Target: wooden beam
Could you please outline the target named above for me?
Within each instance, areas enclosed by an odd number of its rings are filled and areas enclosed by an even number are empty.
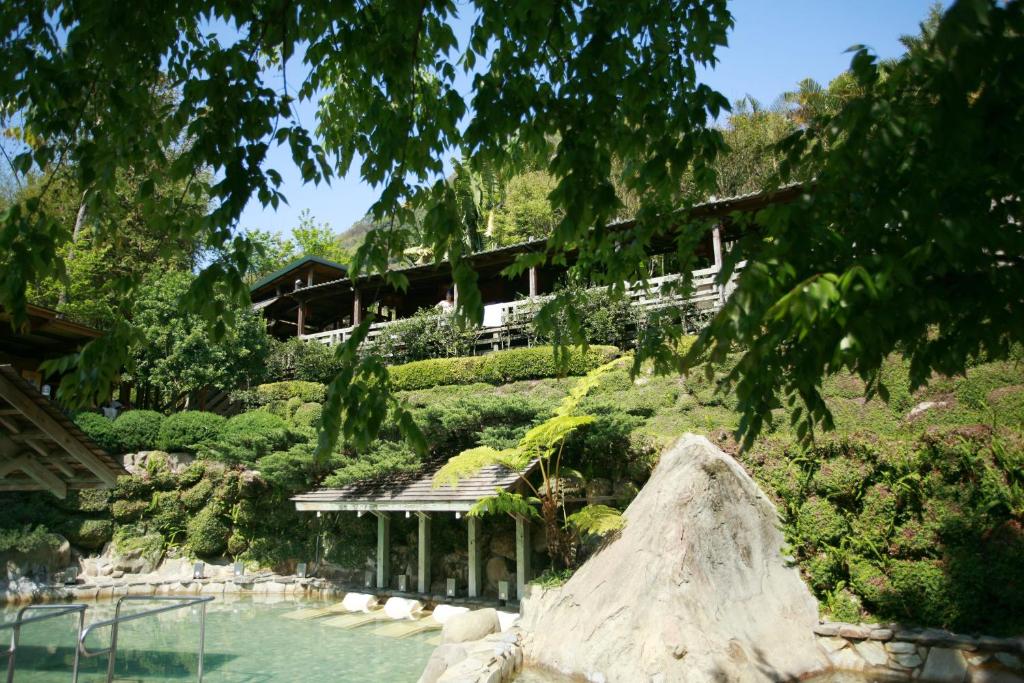
[[[20,411],[16,409],[12,408],[0,408],[0,416],[15,416],[20,415]]]
[[[28,440],[27,445],[31,447],[64,475],[69,481],[76,476],[73,470],[64,462],[59,453],[54,453],[46,449],[44,445],[38,441],[34,440]]]
[[[0,422],[7,430],[13,434],[17,434],[20,433],[20,429],[16,421],[0,416]],[[17,415],[20,415],[20,411],[18,411]]]
[[[25,458],[26,462],[22,465],[22,470],[38,483],[42,486],[46,487],[51,493],[59,498],[64,499],[67,494],[67,485],[62,480],[37,461]]]
[[[15,441],[23,443],[28,440],[41,439],[49,439],[49,437],[46,433],[39,430],[27,430],[10,435],[10,438]]]
[[[0,462],[0,479],[7,477],[10,474],[17,471],[23,471],[23,466],[29,459],[23,456],[20,457],[9,459]]]
[[[21,388],[16,386],[6,377],[0,374],[0,392],[8,402],[21,411],[22,415],[43,431],[65,451],[93,473],[101,481],[112,488],[116,483],[116,474],[93,453],[87,446],[72,435],[63,425],[40,406]]]

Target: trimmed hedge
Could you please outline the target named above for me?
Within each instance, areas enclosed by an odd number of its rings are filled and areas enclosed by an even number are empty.
[[[197,445],[205,441],[215,440],[221,435],[226,419],[222,416],[213,413],[200,411],[185,411],[173,414],[166,418],[160,427],[159,438],[159,449],[170,452],[195,452]]]
[[[251,461],[271,451],[283,448],[289,443],[288,422],[281,417],[262,410],[258,410],[237,415],[227,420],[221,432],[221,439],[234,445],[252,452]]]
[[[388,368],[392,384],[398,390],[419,390],[441,385],[460,385],[478,383],[498,385],[518,381],[563,376],[581,376],[621,355],[619,349],[613,346],[590,346],[586,352],[572,350],[567,366],[563,370],[555,360],[552,347],[542,346],[501,351],[481,356],[429,359]]]
[[[256,389],[256,404],[265,406],[275,401],[286,401],[290,399],[300,399],[301,403],[316,402],[323,402],[326,395],[326,385],[314,382],[294,380],[259,385]]]
[[[109,453],[117,453],[119,447],[114,432],[114,423],[115,422],[97,413],[85,412],[74,416],[74,423],[101,448]]]
[[[150,410],[132,410],[122,413],[113,423],[113,436],[118,448],[119,452],[127,453],[148,450],[154,450],[158,441],[160,429],[165,417],[161,413]]]

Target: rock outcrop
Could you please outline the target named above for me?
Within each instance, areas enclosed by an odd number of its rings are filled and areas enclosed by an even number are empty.
[[[783,541],[775,508],[738,463],[701,437],[686,435],[662,457],[651,478],[626,511],[626,525],[620,536],[590,558],[563,587],[532,595],[522,606],[527,658],[558,670],[605,682],[729,681],[746,682],[788,679],[829,666],[817,647],[812,630],[817,622],[817,602],[782,553]]]

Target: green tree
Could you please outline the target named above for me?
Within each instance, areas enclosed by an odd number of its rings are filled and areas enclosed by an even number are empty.
[[[550,236],[559,222],[562,213],[550,201],[549,196],[556,186],[555,178],[543,171],[536,170],[518,174],[512,177],[505,187],[502,206],[496,213],[492,232],[493,240],[497,246],[512,244],[535,239],[544,239]]]
[[[345,248],[340,245],[337,234],[335,234],[328,223],[317,224],[309,211],[305,210],[299,215],[299,224],[293,228],[292,232],[296,253],[301,256],[317,256],[342,264],[347,263],[352,256]]]
[[[132,317],[140,338],[131,351],[130,373],[125,377],[139,386],[148,385],[163,405],[174,405],[190,393],[210,388],[228,390],[250,386],[262,379],[270,344],[263,319],[248,306],[231,309],[234,321],[217,341],[212,340],[208,326],[202,318],[193,314],[182,314],[179,301],[188,291],[194,276],[185,272],[158,273],[143,283],[136,297]]]
[[[1007,76],[1024,70],[1024,5],[963,0],[954,4],[932,31],[927,29],[902,60],[880,64],[866,48],[858,48],[850,65],[856,93],[831,112],[822,112],[778,146],[784,158],[779,181],[813,173],[815,181],[802,200],[761,213],[762,230],[748,234],[737,251],[755,262],[741,274],[737,291],[690,351],[686,364],[702,358],[721,359],[739,344],[743,357],[727,377],[724,386],[734,386],[745,416],[739,427],[749,443],[782,400],[799,407],[791,413],[806,438],[814,426],[832,427],[832,417],[821,396],[822,376],[848,370],[860,375],[871,393],[889,396],[881,371],[883,360],[895,351],[909,359],[911,389],[926,383],[933,374],[956,375],[979,358],[1004,359],[1024,338],[1024,234],[1020,188],[1024,182],[1024,142],[1016,133],[1024,122],[1024,81]]]

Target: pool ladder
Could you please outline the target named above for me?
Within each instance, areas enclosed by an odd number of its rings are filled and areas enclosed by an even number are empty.
[[[86,627],[84,623],[86,604],[60,605],[29,605],[21,608],[13,621],[0,623],[0,630],[12,630],[12,635],[8,650],[0,653],[0,658],[7,657],[7,683],[13,683],[16,666],[16,656],[19,643],[21,627],[27,624],[48,620],[74,613],[78,614],[76,645],[72,667],[72,683],[78,683],[80,657],[90,658],[107,655],[106,682],[113,683],[118,643],[118,633],[120,624],[195,605],[200,605],[199,638],[197,680],[201,683],[203,679],[203,667],[205,644],[205,620],[207,603],[213,600],[214,596],[190,597],[164,596],[123,596],[117,600],[114,618],[91,623]],[[93,631],[108,627],[112,630],[109,647],[93,651],[89,650],[84,643]],[[121,607],[126,602],[167,602],[172,604],[152,608],[122,616]]]

